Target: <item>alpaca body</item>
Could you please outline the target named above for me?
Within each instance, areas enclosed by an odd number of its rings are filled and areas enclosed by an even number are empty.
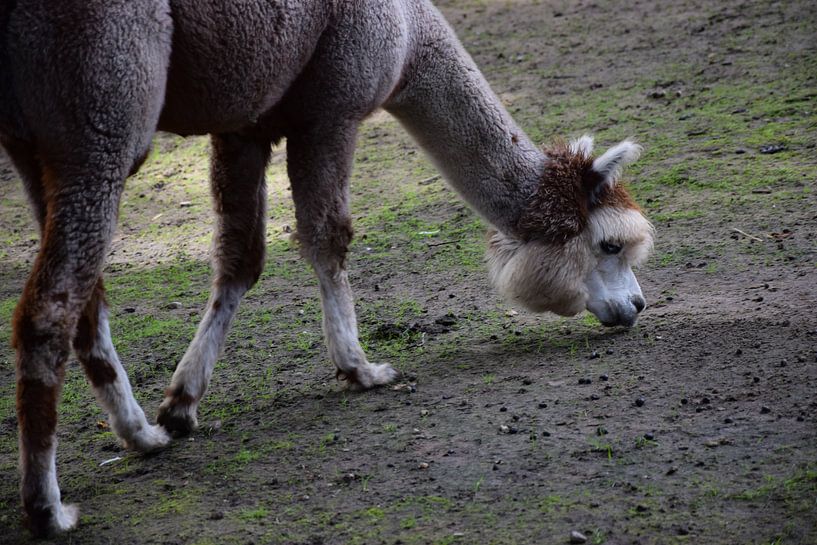
[[[593,161],[589,137],[548,153],[536,148],[515,124],[429,0],[248,0],[237,4],[212,0],[113,0],[109,2],[22,0],[0,4],[0,141],[23,179],[41,234],[41,248],[15,313],[13,339],[17,354],[17,407],[20,435],[21,497],[28,522],[35,534],[68,530],[77,522],[76,508],[62,504],[56,474],[56,409],[67,359],[73,349],[123,444],[145,452],[166,446],[170,433],[184,434],[196,427],[196,411],[242,295],[257,281],[263,267],[266,195],[264,172],[272,143],[285,137],[299,243],[319,280],[326,346],[339,375],[364,389],[387,383],[397,376],[391,366],[370,364],[359,344],[352,295],[344,265],[352,233],[349,205],[349,179],[358,124],[379,106],[396,116],[429,154],[455,189],[496,229],[489,248],[492,279],[503,294],[530,308],[570,314],[589,308],[607,323],[631,325],[644,304],[630,266],[651,242],[649,226],[616,182],[619,168],[636,157],[638,147],[625,141]],[[159,411],[158,426],[150,425],[135,400],[111,339],[101,273],[115,224],[125,178],[142,164],[157,128],[182,134],[212,134],[211,185],[216,221],[213,243],[213,287],[204,316],[191,344],[177,367]],[[598,244],[619,249],[602,257]]]

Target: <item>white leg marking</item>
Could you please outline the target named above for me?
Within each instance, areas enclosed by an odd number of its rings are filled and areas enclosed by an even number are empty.
[[[316,267],[320,286],[323,315],[323,328],[330,359],[336,366],[352,383],[356,383],[364,389],[389,383],[397,378],[398,372],[387,364],[372,364],[368,362],[358,340],[358,331],[351,290],[346,271],[342,269],[334,275],[320,267]]]
[[[134,397],[125,371],[119,359],[111,339],[107,310],[101,306],[97,334],[90,356],[106,361],[116,373],[114,381],[99,387],[93,387],[96,397],[103,409],[108,412],[111,427],[126,447],[143,452],[153,451],[165,447],[170,441],[168,434],[159,426],[149,424],[142,409]]]
[[[246,292],[246,288],[237,286],[217,286],[212,292],[205,315],[200,323],[196,334],[174,373],[169,390],[176,395],[183,394],[192,402],[173,406],[173,394],[165,398],[159,410],[169,410],[172,417],[189,421],[191,430],[197,426],[196,412],[199,401],[204,394],[211,378],[214,365],[220,353],[242,296]]]
[[[23,473],[24,481],[23,486],[24,494],[34,492],[34,490],[27,490],[25,479],[33,474],[41,489],[36,495],[37,502],[27,507],[37,510],[48,511],[50,515],[46,528],[38,530],[53,534],[66,531],[75,527],[78,521],[79,510],[76,505],[62,503],[57,479],[56,466],[56,451],[57,443],[56,434],[50,437],[50,447],[32,454],[20,437],[21,469]]]

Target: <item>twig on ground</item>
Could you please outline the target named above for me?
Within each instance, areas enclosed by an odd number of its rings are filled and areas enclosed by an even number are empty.
[[[450,241],[446,241],[434,243],[426,243],[429,248],[446,245],[455,244],[459,243],[462,240],[454,240]]]
[[[740,234],[748,238],[759,242],[763,242],[763,239],[760,238],[750,234],[740,229],[733,227],[731,230]]]
[[[424,179],[419,182],[420,185],[426,185],[434,182],[440,179],[442,175],[435,175]]]

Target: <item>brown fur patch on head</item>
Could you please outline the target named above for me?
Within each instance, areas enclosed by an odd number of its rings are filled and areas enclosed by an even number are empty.
[[[581,232],[586,227],[590,203],[589,190],[601,182],[600,176],[592,171],[593,157],[573,152],[566,141],[557,141],[553,145],[545,147],[544,151],[548,158],[543,177],[524,212],[517,223],[517,227],[524,240],[537,240],[542,242],[563,244]]]
[[[559,140],[543,149],[548,159],[542,179],[517,223],[518,233],[525,242],[534,240],[547,244],[563,244],[583,231],[587,225],[590,212],[599,206],[639,209],[620,182],[607,187],[601,174],[593,169],[594,156],[574,148],[565,140]]]
[[[638,204],[634,201],[623,183],[617,182],[613,187],[605,191],[598,197],[598,201],[595,207],[609,207],[623,209],[629,209],[639,211],[641,210]]]

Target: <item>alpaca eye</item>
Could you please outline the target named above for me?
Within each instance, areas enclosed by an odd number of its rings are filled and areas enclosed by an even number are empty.
[[[600,244],[601,249],[604,253],[613,255],[618,254],[622,250],[622,246],[617,244],[611,243],[603,240]]]

